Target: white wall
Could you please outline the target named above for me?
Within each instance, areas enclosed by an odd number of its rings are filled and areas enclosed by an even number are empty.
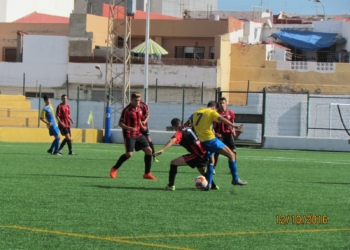
[[[69,46],[68,41],[68,37],[60,36],[51,36],[29,35],[25,35],[23,38],[23,63],[34,63],[57,64],[68,64],[69,60],[68,53],[68,48]]]
[[[12,22],[25,16],[30,14],[35,11],[39,13],[60,16],[69,17],[72,12],[74,8],[74,0],[31,0],[0,0],[0,10],[6,11],[6,15],[0,15],[0,22]],[[5,6],[5,9],[1,8]]]

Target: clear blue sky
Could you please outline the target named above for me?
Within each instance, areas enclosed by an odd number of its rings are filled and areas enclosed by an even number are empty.
[[[323,9],[322,5],[323,4],[326,15],[339,15],[346,14],[350,15],[350,0],[321,0],[322,4],[320,3],[317,3],[313,0],[249,0],[218,0],[218,10],[233,11],[254,11],[253,6],[261,6],[262,1],[262,10],[270,9],[273,14],[278,14],[281,10],[287,13],[304,14],[316,14],[323,15]],[[257,11],[258,7],[254,10]]]

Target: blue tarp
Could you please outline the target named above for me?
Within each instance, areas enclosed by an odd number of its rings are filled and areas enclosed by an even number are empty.
[[[280,39],[286,43],[301,50],[306,51],[313,51],[328,47],[330,47],[335,41],[337,34],[335,33],[330,33],[312,32],[306,31],[286,30],[282,30],[278,33],[274,33],[272,36]]]

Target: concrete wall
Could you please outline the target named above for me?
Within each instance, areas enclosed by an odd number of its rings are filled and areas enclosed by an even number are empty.
[[[195,104],[186,104],[184,107],[184,112],[182,112],[182,104],[172,103],[173,104],[165,103],[149,103],[150,115],[149,126],[152,131],[166,131],[166,127],[170,125],[171,118],[177,118],[186,120],[196,110],[201,107],[205,107],[206,104],[201,105]],[[71,116],[75,121],[75,125],[71,126],[75,128],[78,121],[78,128],[92,128],[92,124],[88,125],[87,122],[90,111],[92,111],[94,120],[94,129],[103,129],[104,109],[104,102],[79,101],[79,112],[76,100],[68,100],[71,107]],[[261,114],[262,110],[262,95],[252,94],[249,97],[249,102],[247,106],[227,106],[237,113],[254,114]],[[257,142],[261,142],[261,125],[251,124],[244,124],[244,133],[240,134],[240,139],[248,140],[252,140]],[[39,108],[38,98],[31,98],[31,109],[37,109]],[[112,123],[117,124],[121,114],[117,114],[112,117]],[[51,103],[55,109],[61,101],[56,99],[51,99]],[[41,99],[41,109],[43,106],[43,102]],[[114,107],[118,109],[120,105]],[[77,117],[78,111],[79,113],[79,117]]]
[[[68,37],[60,36],[45,36],[32,35],[28,36],[23,36],[23,63],[26,64],[62,64],[67,65],[69,61],[68,54]]]
[[[4,127],[0,127],[0,141],[13,142],[46,142],[50,143],[53,141],[53,137],[49,135],[48,128],[32,128]],[[72,137],[73,142],[78,143],[92,143],[103,142],[103,130],[91,129],[75,129],[71,129]],[[61,135],[61,141],[65,138]]]
[[[8,63],[0,62],[0,86],[6,86],[19,87],[23,86],[23,73],[27,74],[25,79],[27,87],[34,87],[38,86],[55,88],[64,86],[68,74],[69,83],[78,84],[85,84],[99,86],[103,87],[105,83],[105,73],[106,71],[105,64],[100,64],[103,77],[99,78],[100,72],[95,67],[96,64],[86,63],[70,63],[66,64],[54,63]],[[188,87],[201,87],[203,81],[206,88],[216,88],[216,67],[184,66],[154,65],[149,65],[149,83],[154,86],[157,78],[159,86]],[[131,68],[131,85],[144,85],[144,65],[133,64]],[[120,73],[123,69],[123,64],[116,64],[116,71]],[[51,53],[41,55],[42,58],[50,58]],[[55,48],[59,51],[59,48]]]
[[[69,17],[70,13],[74,10],[74,0],[52,0],[48,1],[36,0],[2,0],[0,4],[0,22],[12,22],[18,19],[30,14],[35,11],[39,13],[45,14],[65,17]]]

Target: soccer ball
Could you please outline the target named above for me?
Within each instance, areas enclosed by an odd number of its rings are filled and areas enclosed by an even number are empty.
[[[202,189],[206,187],[207,187],[208,183],[208,182],[204,176],[199,176],[195,178],[195,187],[198,189]]]

